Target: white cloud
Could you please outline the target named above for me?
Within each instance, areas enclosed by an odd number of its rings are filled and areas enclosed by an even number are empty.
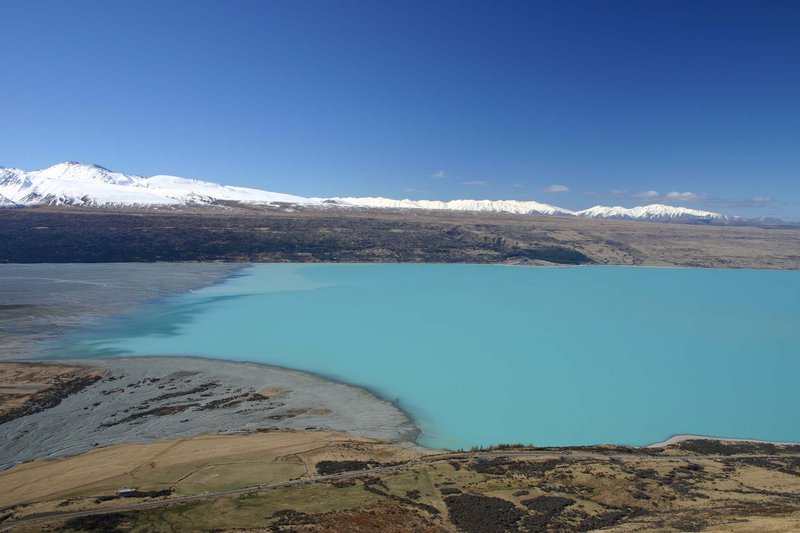
[[[615,189],[608,192],[612,195],[624,197],[627,200],[636,202],[667,203],[693,202],[700,201],[710,204],[717,202],[718,200],[706,193],[702,193],[687,191],[673,191],[663,194],[655,190],[646,190],[633,193],[630,193],[628,189]]]
[[[542,192],[549,193],[561,193],[566,192],[570,190],[569,188],[563,185],[557,184],[552,184],[542,189]]]
[[[488,182],[481,180],[470,180],[468,181],[462,181],[461,183],[462,185],[479,186],[483,186],[488,185]]]
[[[772,198],[758,195],[753,197],[749,200],[750,204],[755,207],[762,207],[767,205],[772,202]]]
[[[658,191],[652,190],[642,191],[634,194],[633,197],[640,199],[649,199],[658,198],[660,195]]]
[[[735,200],[728,200],[712,197],[707,200],[707,203],[716,207],[741,208],[766,208],[772,206],[774,200],[770,197],[761,195],[757,195],[750,198]]]
[[[525,185],[519,183],[515,183],[511,186],[514,188],[525,188]]]
[[[692,192],[679,192],[675,191],[673,192],[669,192],[665,197],[670,200],[691,201],[696,201],[704,197],[704,195]]]
[[[438,179],[445,179],[447,176],[446,172],[441,169],[437,171],[430,175],[431,178]]]

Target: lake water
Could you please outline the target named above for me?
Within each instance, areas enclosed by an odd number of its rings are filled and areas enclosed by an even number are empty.
[[[259,362],[308,371],[367,388],[405,409],[422,429],[420,444],[452,448],[508,442],[560,445],[607,443],[644,445],[683,433],[800,442],[800,272],[609,267],[529,268],[477,265],[435,265],[269,264],[250,267],[221,284],[159,300],[83,333],[66,337],[52,351],[64,356],[143,355],[194,355]]]

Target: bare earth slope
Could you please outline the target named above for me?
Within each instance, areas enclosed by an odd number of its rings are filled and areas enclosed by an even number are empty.
[[[78,208],[36,208],[0,210],[0,262],[240,261],[345,262],[431,262],[597,264],[737,268],[800,269],[800,228],[716,226],[582,219],[565,217],[384,209],[244,206],[236,205],[199,208],[112,211]]]

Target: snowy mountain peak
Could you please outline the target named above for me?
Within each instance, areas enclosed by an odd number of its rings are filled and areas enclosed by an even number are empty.
[[[462,199],[449,201],[404,199],[400,200],[380,197],[355,197],[309,198],[248,188],[229,186],[202,180],[166,175],[147,177],[118,173],[98,165],[70,161],[57,164],[45,169],[29,172],[18,169],[0,167],[0,208],[33,205],[73,205],[107,207],[142,206],[169,206],[213,204],[221,202],[234,202],[265,205],[288,204],[350,208],[364,207],[370,208],[416,209],[476,212],[496,212],[529,215],[577,216],[591,218],[689,222],[702,221],[726,222],[740,219],[706,211],[658,204],[628,208],[617,206],[597,206],[581,211],[574,211],[535,201]]]
[[[411,200],[407,199],[397,200],[378,197],[359,197],[330,198],[327,202],[347,206],[406,209],[421,209],[490,212],[500,212],[520,214],[569,215],[574,215],[572,211],[558,207],[533,201],[499,200],[467,200],[467,199],[447,201],[419,200]]]
[[[92,163],[85,163],[74,161],[66,161],[52,166],[49,168],[60,167],[76,167],[85,169],[90,171],[93,170],[99,170],[107,172],[112,172],[112,171],[100,165]]]
[[[627,208],[619,206],[595,206],[586,210],[578,211],[574,214],[581,217],[620,219],[635,219],[658,220],[662,221],[692,219],[725,220],[733,218],[717,213],[682,207],[677,207],[660,204],[650,204],[650,205]]]
[[[99,165],[79,163],[71,161],[57,164],[45,169],[30,173],[48,179],[72,181],[86,183],[106,183],[120,185],[132,185],[135,181],[135,177],[113,172]]]
[[[65,205],[102,206],[142,206],[208,204],[223,201],[262,204],[287,203],[314,204],[319,202],[301,197],[245,188],[226,186],[210,182],[173,176],[159,175],[148,178],[115,172],[101,166],[70,161],[54,165],[46,169],[28,172],[17,169],[0,169],[0,194],[10,202],[22,205]]]

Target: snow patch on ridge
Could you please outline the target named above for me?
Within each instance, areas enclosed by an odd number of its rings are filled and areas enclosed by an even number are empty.
[[[20,205],[2,195],[0,195],[0,207],[17,207]]]

